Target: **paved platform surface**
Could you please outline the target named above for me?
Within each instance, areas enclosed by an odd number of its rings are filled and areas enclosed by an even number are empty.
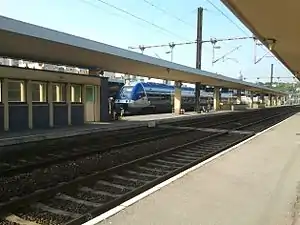
[[[142,126],[146,126],[149,121],[158,121],[158,123],[164,123],[192,118],[218,114],[230,113],[232,111],[223,111],[215,112],[211,111],[213,112],[200,114],[192,112],[187,113],[182,115],[175,115],[170,113],[166,114],[160,114],[142,115],[136,116],[126,117],[119,121],[105,122],[97,122],[80,126],[69,127],[48,129],[42,130],[30,130],[22,132],[12,132],[0,133],[0,146],[22,143],[31,141],[35,141],[47,139],[65,137],[104,131],[103,132],[136,127]]]
[[[188,174],[156,192],[128,207],[117,214],[97,224],[100,225],[299,225],[300,199],[300,134],[300,115],[296,114],[281,124],[218,158],[206,164],[202,167]]]
[[[195,117],[211,115],[218,114],[226,113],[230,113],[233,111],[228,110],[225,110],[221,111],[211,111],[208,113],[201,113],[201,114],[193,112],[186,112],[186,113],[181,115],[177,115],[169,113],[157,114],[150,114],[146,115],[130,116],[124,117],[123,120],[128,121],[148,121],[166,119],[173,119],[171,118],[178,119],[183,119],[186,117]]]

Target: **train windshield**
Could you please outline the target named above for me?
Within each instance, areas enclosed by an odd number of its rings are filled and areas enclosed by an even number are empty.
[[[123,86],[123,87],[120,93],[120,97],[131,98],[132,91],[133,87],[131,86]]]

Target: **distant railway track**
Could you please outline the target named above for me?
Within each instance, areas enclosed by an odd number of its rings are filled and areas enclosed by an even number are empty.
[[[177,126],[185,127],[207,128],[219,129],[234,130],[242,130],[244,125],[246,129],[249,123],[260,123],[260,121],[266,119],[264,118],[271,117],[269,118],[280,116],[281,114],[289,116],[290,115],[297,111],[297,109],[289,107],[287,108],[271,108],[260,110],[248,111],[235,113],[227,115],[225,120],[215,122],[217,121],[217,117],[207,117],[201,121],[194,120],[188,121],[181,121],[172,125]]]
[[[81,141],[80,137],[70,138],[64,141],[59,139],[53,141],[43,142],[38,142],[36,147],[32,143],[24,145],[33,146],[35,150],[29,149],[16,152],[9,152],[8,156],[2,155],[0,162],[0,176],[5,177],[20,173],[25,173],[37,169],[42,168],[69,160],[75,160],[79,158],[86,157],[95,154],[114,150],[134,145],[157,140],[178,135],[181,135],[186,132],[192,132],[188,130],[180,131],[169,128],[156,128],[156,130],[141,127],[141,128],[126,129],[121,131],[114,132],[108,135],[103,133],[84,135],[83,141]],[[235,115],[220,115],[215,118],[211,117],[207,117],[199,118],[193,121],[183,121],[179,122],[179,125],[184,125],[188,126],[233,129],[244,123],[257,120],[261,113],[262,112],[256,111],[251,113],[251,117],[249,120],[249,112],[242,113],[238,113]],[[178,126],[178,122],[173,124]]]
[[[102,152],[109,151],[120,148],[126,147],[132,145],[155,140],[180,133],[179,131],[176,131],[166,128],[157,129],[155,133],[151,129],[145,128],[137,129],[127,130],[128,134],[124,134],[121,136],[115,135],[112,140],[105,140],[105,138],[98,140],[93,140],[89,138],[82,143],[75,146],[66,146],[54,149],[47,150],[43,149],[39,153],[32,152],[27,155],[23,155],[22,157],[18,157],[14,156],[15,154],[8,158],[3,158],[0,162],[0,176],[10,176],[17,173],[21,173],[28,172],[32,170],[44,167],[67,160],[73,160],[80,157],[83,157]],[[61,146],[58,144],[53,144],[53,146]]]
[[[128,129],[114,133],[111,135],[105,135],[101,138],[102,133],[86,135],[82,142],[77,140],[81,137],[70,138],[76,142],[74,144],[69,140],[64,142],[60,140],[48,141],[49,144],[44,144],[48,142],[39,142],[35,145],[31,144],[24,144],[30,146],[21,151],[13,152],[14,151],[8,152],[8,156],[2,155],[0,162],[0,176],[11,176],[15,174],[29,172],[33,170],[45,167],[68,160],[74,160],[78,158],[122,148],[134,145],[157,140],[169,137],[173,137],[189,131],[180,131],[169,128],[157,128],[154,130],[150,128],[138,128]],[[218,125],[232,122],[232,119],[226,119],[225,115],[224,117],[219,117],[225,120],[223,121],[209,121],[217,126]],[[195,124],[200,125],[208,121],[201,121],[205,118],[201,118],[194,122],[190,123],[186,122],[186,124],[191,125]],[[37,150],[28,149],[31,146]],[[236,117],[234,121],[238,120]]]
[[[32,201],[27,210],[13,211],[12,214],[7,214],[5,218],[13,222],[13,215],[26,220],[30,220],[39,223],[48,219],[54,221],[54,224],[80,224],[88,219],[101,213],[160,182],[209,157],[226,147],[238,142],[251,135],[229,134],[225,133],[213,134],[208,137],[179,146],[167,149],[161,152],[147,156],[131,162],[97,173],[91,175],[59,186],[33,194],[27,198],[23,198],[23,202],[17,201],[14,204],[25,204]],[[13,205],[6,205],[4,209],[13,208]]]
[[[165,180],[186,169],[248,138],[258,132],[292,115],[297,110],[278,110],[278,113],[264,114],[264,118],[261,117],[259,121],[244,122],[235,127],[234,132],[230,130],[215,132],[207,132],[195,130],[187,135],[188,142],[180,144],[180,140],[171,147],[167,142],[163,143],[148,145],[149,150],[143,152],[133,160],[128,161],[101,171],[87,172],[80,175],[76,174],[73,178],[56,184],[49,188],[44,188],[18,197],[8,198],[0,203],[0,212],[2,216],[1,225],[12,224],[19,224],[25,221],[25,224],[31,221],[37,224],[62,224],[75,225],[80,224],[134,196]],[[59,176],[64,174],[52,174],[51,179],[55,179],[55,175]],[[237,132],[242,129],[245,132]],[[120,154],[114,157],[122,157]],[[162,147],[154,150],[152,148]],[[193,133],[195,137],[190,137]]]

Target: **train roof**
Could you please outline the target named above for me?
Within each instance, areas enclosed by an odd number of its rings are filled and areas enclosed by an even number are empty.
[[[124,85],[125,86],[134,86],[140,83],[141,84],[145,87],[151,88],[168,89],[174,89],[174,85],[165,84],[161,83],[150,82],[138,81],[131,81],[131,82]],[[193,91],[196,89],[192,87],[182,87],[182,90],[185,91]],[[203,85],[207,88],[214,88],[212,87],[207,85]],[[227,90],[230,88],[221,88],[222,89],[221,93],[222,91],[223,93],[223,89]]]
[[[174,87],[174,85],[162,84],[163,83],[147,82],[132,82],[134,83],[130,83],[130,85],[134,86],[139,83],[141,83],[144,87],[155,88],[155,87],[158,88],[173,89]],[[191,87],[182,87],[182,90],[188,90],[192,91],[195,89]]]
[[[133,81],[129,83],[130,86],[134,86],[139,83],[140,83],[145,87],[151,87],[168,88],[174,88],[174,85],[165,84],[161,83],[150,82],[138,81]],[[182,87],[182,89],[187,90],[194,90],[194,88],[190,87]],[[207,88],[212,88],[214,87],[207,85],[203,85]],[[227,88],[221,88],[224,89],[229,89]]]

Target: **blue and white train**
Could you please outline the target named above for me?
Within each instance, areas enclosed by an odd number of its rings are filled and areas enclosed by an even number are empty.
[[[126,84],[122,87],[115,100],[115,105],[124,111],[125,114],[154,113],[172,112],[172,106],[174,95],[174,86],[170,85],[156,83],[150,82],[136,82],[134,83]],[[188,87],[182,87],[181,90],[182,104],[182,108],[186,111],[190,111],[194,110],[195,102],[195,92],[194,88]],[[207,105],[208,99],[212,105],[213,92],[206,92],[205,90],[201,90],[200,95],[200,105]],[[226,97],[226,93],[222,93],[222,98]]]

